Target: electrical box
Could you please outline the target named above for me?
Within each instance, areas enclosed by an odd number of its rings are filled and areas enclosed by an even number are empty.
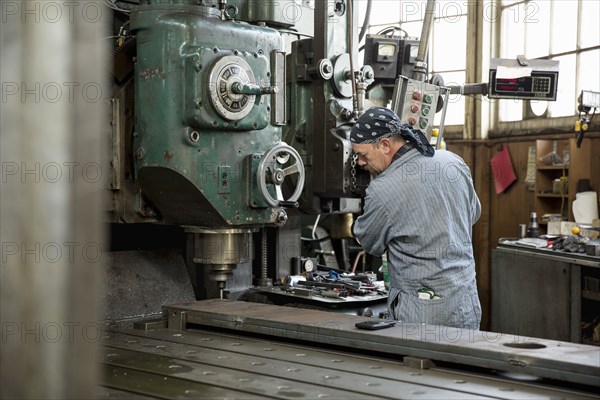
[[[488,97],[502,99],[531,99],[552,101],[556,100],[558,82],[559,66],[559,61],[555,60],[526,60],[520,57],[516,59],[492,59],[490,64],[489,79],[489,90]]]
[[[408,76],[413,76],[414,64],[419,48],[419,40],[414,38],[403,38],[385,35],[367,35],[365,40],[364,61],[364,65],[369,65],[373,68],[375,79],[394,81],[398,75]]]

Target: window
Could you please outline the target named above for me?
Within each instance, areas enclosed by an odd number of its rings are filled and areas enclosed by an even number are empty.
[[[430,35],[428,54],[429,58],[429,74],[437,73],[442,76],[446,85],[459,84],[464,84],[466,74],[467,2],[443,1],[437,1],[435,11],[435,18]],[[376,34],[386,28],[393,26],[400,27],[408,37],[420,38],[422,25],[426,10],[426,1],[373,0],[367,33]],[[465,102],[463,96],[453,95],[450,99],[446,114],[445,125],[463,125],[465,118]],[[359,24],[364,21],[367,0],[358,2]],[[437,113],[435,122],[439,125],[441,113]]]
[[[600,12],[600,3],[596,0],[527,0],[517,1],[497,0],[497,9],[500,14],[500,39],[499,54],[500,58],[515,58],[522,53],[528,59],[540,58],[560,61],[557,98],[556,102],[531,101],[529,105],[534,115],[546,117],[557,117],[572,116],[576,114],[577,98],[582,89],[600,92],[600,30],[597,25]],[[521,121],[526,115],[522,102],[517,100],[499,100],[499,122]]]

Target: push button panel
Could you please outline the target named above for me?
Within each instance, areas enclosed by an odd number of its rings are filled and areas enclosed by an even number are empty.
[[[435,113],[432,109],[434,103],[437,102],[438,90],[436,86],[423,82],[419,82],[410,80],[411,86],[406,94],[406,98],[411,100],[406,102],[403,108],[401,118],[403,122],[415,127],[424,131],[429,138],[433,124],[433,118]]]

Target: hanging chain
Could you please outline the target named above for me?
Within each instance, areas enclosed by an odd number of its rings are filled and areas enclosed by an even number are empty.
[[[351,156],[351,164],[350,162],[351,167],[350,171],[351,177],[351,192],[355,193],[357,188],[356,183],[357,182],[356,175],[356,169],[357,161],[358,157],[356,153],[353,152]]]

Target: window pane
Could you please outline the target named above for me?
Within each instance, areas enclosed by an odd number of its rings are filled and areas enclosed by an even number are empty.
[[[600,15],[600,2],[597,0],[582,0],[582,12],[581,35],[581,48],[596,46],[600,44],[600,29],[598,26],[598,18]]]
[[[370,20],[369,25],[376,25],[387,24],[389,25],[393,24],[397,24],[400,19],[400,7],[399,2],[395,1],[383,0],[373,0],[371,11]],[[359,20],[359,24],[362,24],[362,20],[363,19]],[[365,11],[366,9],[366,0],[365,3]]]
[[[509,121],[517,121],[522,120],[523,116],[523,105],[521,100],[501,99],[499,102],[499,119],[504,122]]]
[[[533,113],[537,116],[541,116],[547,111],[548,107],[548,101],[532,100],[530,102],[530,106]]]
[[[433,31],[433,69],[437,71],[444,70],[450,70],[465,69],[466,65],[466,41],[467,17],[464,16],[453,23],[449,23],[444,20],[435,20]]]
[[[524,18],[526,41],[526,46],[525,55],[531,59],[546,56],[550,53],[550,14],[551,2],[547,1],[537,1],[534,9],[532,4],[528,5],[529,9],[525,11],[527,15]]]
[[[457,1],[443,0],[436,2],[435,13],[435,17],[443,19],[447,21],[454,21],[457,19],[456,16],[461,15],[467,15],[468,2],[464,1],[464,2]]]
[[[579,84],[581,90],[589,90],[597,92],[600,92],[600,50],[594,50],[581,53],[580,59],[579,72]]]
[[[354,11],[358,13],[358,21],[359,27],[363,22],[365,17],[367,1],[356,1],[352,4],[355,6]]]
[[[403,21],[415,21],[424,19],[426,10],[426,1],[407,1],[389,0],[389,3],[393,3],[397,5],[400,9],[401,19]]]
[[[578,2],[570,0],[555,0],[553,3],[552,32],[553,32],[552,38],[551,51],[554,54],[576,49],[577,27],[578,21],[577,17],[578,7]],[[596,14],[596,19],[599,17]]]
[[[504,10],[502,14],[502,26],[501,49],[501,58],[514,58],[518,55],[524,54],[524,25],[519,17],[519,5],[515,5]]]
[[[403,23],[399,26],[406,31],[410,37],[413,37],[420,38],[422,27],[422,21],[418,21],[414,22],[411,22]],[[431,44],[431,39],[430,42]]]
[[[551,117],[569,116],[575,114],[577,98],[576,93],[576,71],[575,62],[576,58],[574,54],[570,55],[554,58],[560,62],[559,67],[559,77],[557,99],[556,101],[549,104],[549,113]]]
[[[445,125],[459,125],[464,124],[465,104],[464,96],[460,95],[450,95],[449,101],[445,117]],[[465,71],[460,72],[442,73],[445,85],[448,86],[461,85],[465,83]],[[434,125],[439,126],[441,118],[441,111],[435,115],[434,121]]]

